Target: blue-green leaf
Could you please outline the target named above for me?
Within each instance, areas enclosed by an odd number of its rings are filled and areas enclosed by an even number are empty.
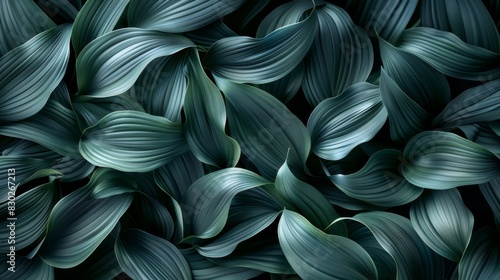
[[[489,182],[479,185],[481,192],[485,198],[491,209],[498,229],[500,229],[500,176]]]
[[[500,54],[472,45],[465,43],[452,33],[435,29],[423,27],[419,27],[406,30],[401,37],[398,44],[399,48],[404,51],[413,54],[426,62],[442,73],[449,76],[462,79],[482,81],[487,80],[491,80],[500,78],[500,71],[498,71],[498,66],[500,62]]]
[[[80,95],[90,95],[94,97],[107,97],[120,94],[132,87],[134,83],[148,64],[156,58],[171,55],[183,49],[195,46],[190,40],[180,35],[170,34],[157,31],[153,31],[130,27],[131,28],[124,28],[110,32],[92,41],[79,55],[76,62],[76,66],[78,86]]]
[[[194,237],[206,239],[213,237],[219,233],[223,228],[226,222],[228,215],[231,201],[237,193],[256,187],[266,185],[271,183],[260,176],[248,170],[237,168],[227,168],[205,175],[192,184],[186,193],[182,202],[182,206],[185,216],[186,232]]]
[[[94,0],[88,0],[77,15],[74,23],[72,37],[72,43],[77,57],[86,45],[95,39],[113,30],[121,15],[125,9],[129,1],[129,0],[111,0],[106,1]]]
[[[7,270],[7,266],[4,266],[4,269],[0,273],[0,278],[5,280],[34,279],[38,279],[51,280],[55,279],[54,268],[46,263],[40,258],[37,256],[31,259],[17,255],[16,256],[14,272]]]
[[[340,8],[328,3],[317,8],[317,12],[319,24],[319,30],[306,61],[306,75],[303,84],[304,93],[309,103],[315,106],[325,99],[331,97],[335,97],[342,93],[345,89],[354,84],[360,82],[364,82],[370,73],[373,64],[374,56],[370,40],[365,31],[355,25],[347,13]]]
[[[354,148],[358,145],[372,139],[385,123],[387,116],[387,112],[382,103],[380,96],[379,87],[363,82],[351,86],[347,89],[339,96],[327,99],[321,102],[315,109],[310,116],[307,124],[313,143],[313,150],[315,154],[322,158],[330,160],[338,160],[343,158]]]
[[[411,139],[406,146],[404,152],[404,161],[402,167],[402,172],[405,178],[414,185],[424,188],[443,190],[459,186],[485,183],[497,177],[500,171],[500,159],[495,156],[492,152],[473,142],[452,133],[436,131],[429,131],[420,133]]]
[[[498,264],[500,263],[500,246],[498,242],[500,235],[496,229],[492,228],[482,228],[474,233],[470,242],[458,266],[458,272],[460,279],[468,280],[479,279],[500,279],[500,272]]]
[[[172,244],[166,240],[137,229],[122,231],[116,241],[115,250],[117,259],[124,272],[131,277],[135,279],[163,279],[167,280],[192,279],[190,268],[186,260],[178,249]]]
[[[419,197],[423,190],[411,184],[399,174],[399,167],[401,163],[403,155],[400,151],[391,149],[384,149],[373,154],[362,169],[354,173],[345,175],[343,174],[335,174],[328,176],[333,183],[346,194],[354,198],[376,205],[388,207],[392,207],[406,204],[414,200]]]
[[[410,212],[410,219],[414,228],[421,238],[429,247],[442,256],[454,261],[459,262],[471,238],[474,222],[474,216],[464,204],[457,188],[448,190],[433,190],[425,192],[422,196],[411,205]]]
[[[281,247],[288,261],[297,274],[303,279],[378,279],[375,265],[369,254],[357,243],[347,238],[340,236],[326,234],[312,225],[305,218],[294,212],[288,210],[284,210],[278,226],[278,236]]]
[[[222,78],[230,80],[237,83],[250,83],[259,84],[268,83],[279,79],[285,76],[293,70],[302,60],[308,51],[314,39],[317,27],[317,22],[316,13],[314,12],[306,19],[298,23],[285,26],[274,31],[262,38],[255,38],[240,36],[225,38],[218,41],[212,46],[204,59],[204,65],[210,69],[214,74]]]
[[[304,63],[299,63],[295,69],[288,74],[282,78],[277,80],[270,83],[262,84],[256,86],[261,89],[271,94],[279,100],[284,103],[288,102],[296,95],[300,88],[302,83],[305,71]]]
[[[228,113],[228,120],[231,133],[241,146],[242,151],[255,165],[264,178],[273,179],[287,156],[288,150],[290,167],[295,170],[303,170],[310,150],[310,137],[303,123],[278,100],[266,92],[252,86],[232,83],[222,79],[217,79],[217,84],[226,97],[226,106]]]
[[[238,36],[235,32],[226,25],[222,19],[214,22],[199,29],[188,32],[183,34],[194,42],[195,42],[200,51],[206,52],[215,42],[219,40],[227,37]]]
[[[28,41],[16,48],[10,51],[0,58],[0,121],[16,121],[24,119],[34,115],[42,109],[46,103],[52,91],[58,86],[64,75],[69,59],[70,52],[69,43],[71,32],[71,26],[66,24],[54,27],[35,36]]]
[[[494,121],[500,119],[500,79],[498,79],[469,89],[465,91],[451,101],[434,121],[434,126],[446,129],[454,128],[459,126],[483,122]]]
[[[132,205],[130,206],[128,214],[136,223],[139,228],[147,232],[166,240],[169,240],[172,236],[174,232],[174,222],[172,217],[164,205],[154,198],[152,198],[142,194],[137,194],[134,198]]]
[[[194,30],[209,24],[239,8],[245,1],[243,0],[211,0],[193,1],[183,0],[181,1],[169,0],[158,2],[155,0],[131,0],[129,5],[127,18],[130,26],[135,26],[147,29],[153,29],[171,33],[179,33]]]
[[[96,166],[109,167],[122,171],[131,172],[145,172],[153,170],[167,163],[187,151],[182,124],[178,123],[174,123],[162,117],[154,116],[145,113],[134,111],[120,111],[109,114],[93,126],[86,129],[83,133],[80,143],[80,150],[84,158]],[[132,157],[130,153],[135,154]]]
[[[93,186],[92,197],[98,199],[112,197],[112,196],[135,192],[137,191],[136,183],[134,179],[131,175],[113,169],[105,168],[98,168],[92,175],[89,184]]]

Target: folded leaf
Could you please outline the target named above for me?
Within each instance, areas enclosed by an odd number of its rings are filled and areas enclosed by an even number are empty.
[[[25,119],[38,113],[45,105],[51,93],[59,84],[64,76],[69,59],[70,52],[69,47],[69,43],[71,32],[71,25],[64,24],[57,26],[38,34],[20,46],[10,51],[0,58],[0,121],[16,121]]]
[[[287,103],[296,95],[300,88],[302,83],[305,72],[305,68],[303,63],[299,63],[295,68],[295,69],[282,78],[277,80],[270,83],[262,84],[256,86],[265,91],[271,94],[283,103]]]
[[[188,279],[192,279],[190,268],[186,260],[178,249],[171,243],[166,240],[137,229],[122,231],[116,241],[115,248],[115,252],[118,262],[126,274],[135,279],[163,279],[167,280]]]
[[[322,158],[330,160],[338,160],[343,158],[353,149],[358,145],[368,141],[373,138],[385,123],[387,116],[387,112],[382,103],[378,87],[364,82],[352,85],[339,96],[322,101],[315,109],[309,118],[307,126],[313,141],[313,150],[315,154]]]
[[[122,171],[129,172],[144,172],[151,171],[163,165],[179,156],[187,151],[182,124],[178,123],[174,123],[162,117],[154,116],[145,113],[134,111],[118,111],[110,114],[103,118],[96,124],[86,129],[83,133],[80,143],[80,150],[83,157],[96,166],[109,167]],[[132,152],[134,156],[130,156]]]
[[[167,56],[194,45],[190,40],[180,35],[170,34],[157,31],[153,31],[130,27],[116,30],[108,33],[92,41],[79,55],[76,62],[76,67],[79,95],[89,95],[95,97],[107,97],[120,94],[131,88],[142,72],[150,62],[159,57]]]
[[[192,1],[185,0],[179,1],[170,0],[159,2],[152,0],[131,0],[129,6],[127,15],[129,26],[135,26],[147,29],[153,29],[171,33],[179,33],[194,30],[209,24],[239,8],[245,1],[243,0],[214,0]]]
[[[398,43],[398,47],[404,51],[413,54],[426,62],[444,74],[455,78],[480,81],[491,80],[500,78],[500,71],[498,71],[498,66],[500,62],[500,54],[492,52],[486,49],[465,43],[452,33],[430,28],[421,27],[406,30],[402,35]]]
[[[314,11],[307,19],[295,24],[291,24],[276,30],[262,38],[254,38],[242,36],[238,36],[225,38],[218,41],[211,47],[204,59],[204,65],[212,71],[212,73],[222,78],[230,80],[237,83],[250,83],[259,84],[268,83],[279,79],[285,76],[293,70],[302,60],[307,53],[313,41],[317,28],[317,23],[316,14]]]
[[[174,222],[172,217],[166,207],[156,199],[145,195],[139,194],[134,197],[134,200],[129,209],[127,214],[134,220],[139,228],[147,232],[166,240],[170,240],[174,232]]]
[[[349,196],[366,202],[375,205],[391,207],[407,204],[419,197],[424,190],[413,185],[407,181],[400,175],[398,170],[402,160],[402,152],[390,149],[384,149],[372,155],[363,168],[357,172],[350,174],[336,174],[328,176],[333,183],[341,190]]]
[[[307,158],[310,150],[310,137],[305,127],[299,119],[294,115],[278,100],[266,92],[248,85],[232,83],[222,79],[217,79],[217,84],[226,97],[226,107],[228,114],[229,125],[231,133],[241,146],[242,151],[255,165],[264,178],[273,179],[286,158],[288,153],[290,167],[294,170],[303,170]]]
[[[183,34],[190,39],[196,44],[200,51],[206,52],[215,42],[223,38],[235,36],[239,36],[233,30],[226,25],[222,19],[220,19],[210,24],[195,30]]]
[[[500,271],[498,268],[498,264],[500,261],[500,245],[497,243],[500,237],[498,231],[493,228],[482,228],[473,234],[471,241],[458,265],[458,274],[460,275],[460,279],[496,279],[500,277]]]
[[[15,266],[14,273],[4,268],[0,274],[0,278],[5,280],[30,279],[37,279],[35,278],[51,280],[55,279],[54,268],[46,263],[40,258],[37,256],[31,259],[17,255],[16,256]],[[6,268],[8,266],[3,266]]]
[[[297,274],[304,279],[378,279],[377,274],[377,270],[369,254],[357,243],[347,238],[340,236],[326,234],[311,224],[303,217],[298,214],[288,210],[284,210],[278,226],[278,236],[281,247],[288,261]]]
[[[447,190],[433,190],[425,192],[422,196],[411,205],[410,212],[410,219],[414,228],[424,242],[437,253],[455,262],[459,262],[471,238],[474,224],[474,216],[464,204],[457,188]]]
[[[406,146],[404,152],[404,161],[402,167],[402,172],[404,176],[410,183],[423,188],[442,190],[460,186],[485,183],[497,177],[500,171],[500,160],[491,152],[477,144],[452,133],[436,131],[429,131],[420,133],[411,139]]]
[[[306,60],[306,75],[303,83],[303,87],[305,95],[310,104],[315,106],[325,99],[331,97],[335,97],[342,93],[348,87],[356,83],[365,81],[370,73],[373,64],[374,56],[370,39],[365,31],[355,25],[347,13],[342,9],[334,5],[328,3],[317,8],[317,13],[319,24],[319,28],[309,54]]]
[[[500,177],[498,177],[493,180],[489,182],[479,185],[481,192],[485,198],[491,209],[498,229],[500,229]]]

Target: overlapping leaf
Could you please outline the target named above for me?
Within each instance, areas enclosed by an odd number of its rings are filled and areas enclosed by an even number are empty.
[[[458,266],[458,272],[460,279],[495,279],[500,277],[500,271],[498,268],[498,264],[500,261],[500,245],[498,244],[499,234],[497,230],[492,228],[482,228],[473,234],[471,241],[464,254]]]
[[[71,32],[71,25],[59,25],[36,35],[28,41],[16,48],[10,51],[0,58],[0,121],[16,121],[24,119],[34,115],[41,110],[49,98],[52,91],[58,86],[64,75],[69,59],[70,52],[69,47],[69,43]]]
[[[30,279],[35,279],[37,278],[50,280],[55,279],[54,268],[47,264],[42,259],[37,256],[31,259],[24,257],[20,256],[16,256],[14,272],[4,269],[0,274],[0,278],[5,280]],[[4,267],[7,268],[7,266]]]
[[[481,191],[486,200],[490,207],[493,213],[496,224],[498,229],[500,229],[500,177],[498,177],[493,180],[489,182],[482,184],[479,185]]]
[[[363,82],[351,86],[343,92],[340,96],[324,100],[317,106],[310,116],[307,124],[313,143],[313,150],[319,157],[330,160],[338,160],[343,158],[356,146],[372,139],[384,124],[387,117],[387,112],[380,97],[379,87]]]
[[[500,171],[500,159],[496,157],[493,153],[477,144],[452,133],[436,131],[429,131],[420,133],[411,139],[406,146],[404,152],[404,162],[402,168],[402,172],[405,178],[414,185],[425,188],[442,190],[465,185],[485,183],[497,177]]]

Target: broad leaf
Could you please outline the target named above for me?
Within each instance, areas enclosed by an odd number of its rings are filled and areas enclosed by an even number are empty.
[[[145,113],[134,111],[118,111],[110,114],[103,118],[96,124],[86,129],[83,133],[80,143],[80,150],[84,158],[96,166],[109,167],[119,170],[129,172],[145,172],[153,170],[163,165],[179,156],[187,151],[182,124],[178,123],[174,123],[162,117],[154,116]],[[131,152],[135,156],[130,156]]]
[[[497,177],[500,171],[500,159],[496,157],[493,153],[477,144],[452,133],[436,131],[429,131],[420,133],[411,139],[406,146],[404,152],[404,161],[402,167],[402,172],[405,178],[414,185],[425,188],[442,190],[460,186],[485,183]]]
[[[313,150],[315,154],[322,158],[330,160],[338,160],[343,158],[354,148],[358,145],[368,141],[373,138],[385,123],[387,116],[387,112],[382,103],[380,96],[379,87],[363,82],[351,86],[347,89],[339,96],[322,101],[315,109],[310,116],[307,124],[313,143]]]
[[[500,229],[500,177],[498,177],[493,180],[489,182],[482,184],[479,185],[481,192],[485,198],[491,209],[492,210],[497,228]]]
[[[490,228],[482,228],[473,234],[471,241],[458,265],[458,272],[460,279],[496,279],[500,278],[500,271],[498,268],[498,264],[500,261],[500,246],[498,242],[500,238],[499,233],[496,229]]]
[[[411,205],[410,212],[410,218],[414,228],[421,238],[429,247],[442,256],[454,261],[459,262],[468,244],[471,237],[474,224],[474,216],[464,204],[457,188],[447,190],[435,190],[427,191],[417,200]]]
[[[17,255],[16,256],[14,272],[7,270],[7,266],[4,266],[4,269],[0,273],[0,278],[6,280],[31,279],[38,279],[51,280],[55,279],[54,268],[46,263],[40,258],[38,256],[31,259]]]

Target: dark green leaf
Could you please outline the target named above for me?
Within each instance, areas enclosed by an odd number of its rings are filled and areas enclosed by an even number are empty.
[[[496,229],[490,228],[482,228],[473,234],[471,241],[458,265],[458,273],[461,279],[473,280],[474,279],[500,279],[500,270],[498,269],[500,261],[500,245],[497,240],[500,240],[500,234]]]

